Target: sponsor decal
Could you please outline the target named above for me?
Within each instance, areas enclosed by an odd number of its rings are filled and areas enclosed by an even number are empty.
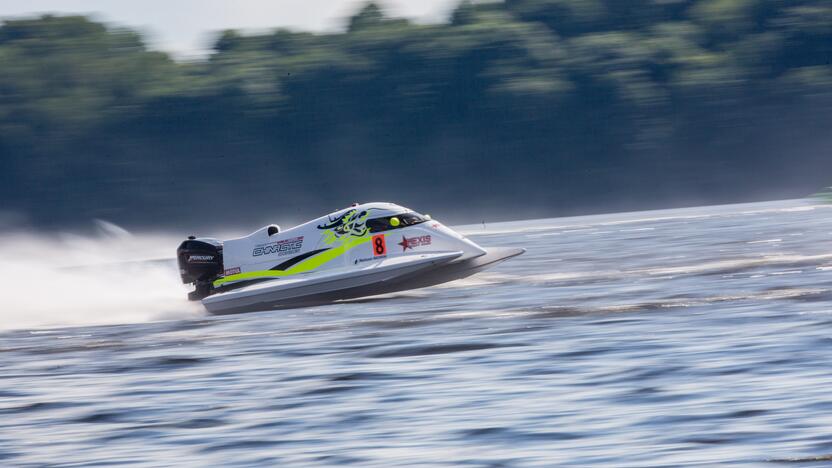
[[[386,242],[384,234],[379,234],[372,237],[372,246],[374,257],[386,256],[387,252]]]
[[[241,268],[239,267],[235,267],[224,270],[224,276],[229,276],[242,273],[241,272]]]
[[[431,235],[423,235],[423,236],[408,238],[402,235],[402,242],[399,242],[398,245],[402,246],[402,251],[406,251],[408,248],[413,249],[417,247],[426,246],[431,245],[432,241]]]
[[[354,260],[354,264],[356,264],[374,261],[380,260],[384,258],[386,258],[386,254],[381,256],[369,258],[362,258]]]
[[[214,256],[210,255],[190,255],[188,258],[188,263],[202,263],[213,262],[214,260]]]
[[[294,238],[286,239],[268,243],[256,245],[252,253],[253,257],[276,254],[279,256],[291,255],[299,252],[303,245],[304,236],[300,236]]]
[[[357,209],[352,209],[339,216],[333,218],[330,216],[328,222],[317,226],[318,230],[326,230],[324,240],[327,244],[332,244],[337,240],[345,236],[362,237],[369,233],[369,228],[365,225],[370,212],[363,210],[360,213]]]

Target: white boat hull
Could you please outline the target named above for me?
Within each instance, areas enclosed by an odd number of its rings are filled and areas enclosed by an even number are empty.
[[[215,294],[202,300],[204,306],[211,313],[217,315],[313,306],[327,304],[338,301],[426,287],[467,277],[499,262],[523,253],[525,249],[496,248],[488,250],[486,254],[464,260],[457,260],[463,253],[459,252],[421,255],[417,257],[398,258],[359,270],[351,270],[323,275],[304,275],[300,278],[284,279],[274,279],[227,292]]]

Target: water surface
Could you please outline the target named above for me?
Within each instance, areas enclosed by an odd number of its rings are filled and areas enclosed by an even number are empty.
[[[280,466],[618,466],[823,466],[827,462],[807,460],[832,453],[832,281],[832,209],[805,201],[779,202],[468,226],[460,228],[483,246],[524,246],[529,252],[477,276],[438,287],[324,307],[221,317],[202,316],[160,281],[176,280],[176,271],[153,271],[154,282],[117,277],[119,286],[95,286],[112,292],[105,302],[79,286],[62,290],[62,299],[45,290],[37,297],[5,303],[0,346],[0,463],[5,466]],[[154,315],[119,315],[121,309],[154,309]],[[153,295],[153,302],[136,302],[143,294]]]

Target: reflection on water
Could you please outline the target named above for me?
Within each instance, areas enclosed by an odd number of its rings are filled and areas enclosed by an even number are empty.
[[[539,466],[677,466],[686,464],[744,466],[798,462],[803,466],[823,466],[832,450],[828,364],[832,355],[829,270],[832,266],[832,210],[803,201],[772,203],[508,223],[464,228],[479,244],[527,247],[527,254],[474,277],[438,287],[317,308],[156,322],[156,313],[110,326],[91,326],[82,295],[64,291],[70,305],[35,297],[32,303],[51,307],[50,323],[88,324],[71,328],[34,328],[0,333],[3,371],[0,375],[0,459],[4,465],[103,464],[274,466],[392,465]],[[126,309],[162,306],[176,317],[193,316],[175,296],[149,304],[141,302],[142,291],[117,290]],[[28,301],[9,302],[7,291],[2,316],[7,330]],[[87,297],[89,309],[119,317],[119,304]],[[174,270],[172,287],[150,275],[139,283],[146,289],[176,287]]]

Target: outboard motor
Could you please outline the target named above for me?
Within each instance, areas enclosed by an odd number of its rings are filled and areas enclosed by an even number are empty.
[[[203,238],[197,239],[191,236],[177,248],[177,257],[181,278],[184,284],[194,283],[196,289],[187,296],[191,300],[199,300],[211,294],[212,282],[223,273],[222,241],[210,238]]]

